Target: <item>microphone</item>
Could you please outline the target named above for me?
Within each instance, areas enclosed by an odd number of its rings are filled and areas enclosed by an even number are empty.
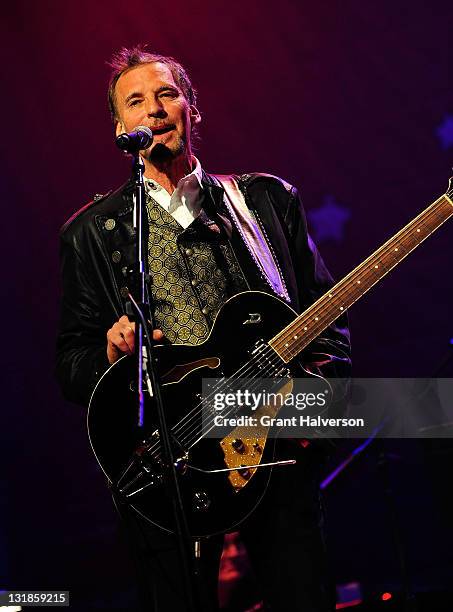
[[[129,153],[137,153],[141,150],[146,149],[152,144],[153,136],[152,130],[145,126],[140,125],[136,127],[132,132],[120,134],[115,141],[117,146],[122,150]]]

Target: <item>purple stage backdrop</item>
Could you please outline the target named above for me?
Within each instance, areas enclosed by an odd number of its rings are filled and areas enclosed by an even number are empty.
[[[218,173],[260,171],[278,174],[299,187],[306,207],[310,228],[333,275],[339,279],[446,189],[453,162],[452,3],[420,0],[315,2],[287,0],[137,2],[27,2],[19,0],[3,9],[3,76],[0,183],[5,215],[4,248],[2,386],[4,397],[1,415],[0,588],[66,588],[89,609],[113,609],[130,596],[130,574],[107,489],[88,447],[83,409],[64,403],[52,375],[59,295],[58,230],[67,217],[97,194],[117,186],[128,177],[129,165],[116,149],[106,103],[107,61],[118,47],[148,42],[150,50],[174,56],[187,66],[197,87],[203,120],[197,154],[206,170]],[[355,375],[434,376],[453,348],[453,222],[448,223],[350,312]],[[326,489],[332,562],[337,582],[360,581],[371,590],[401,584],[388,514],[376,465],[377,447],[372,445]],[[450,512],[444,477],[451,481],[452,456],[448,447],[441,455],[436,445],[391,444],[397,510],[416,588],[446,588],[452,567]],[[339,449],[335,465],[347,451]],[[442,372],[451,374],[453,367],[447,364]]]

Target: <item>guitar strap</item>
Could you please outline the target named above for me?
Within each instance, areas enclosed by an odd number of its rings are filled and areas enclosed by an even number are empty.
[[[247,205],[243,194],[239,187],[236,179],[230,175],[212,175],[224,189],[224,202],[233,222],[265,282],[269,285],[271,290],[290,304],[290,299],[281,270],[271,244],[262,225]]]

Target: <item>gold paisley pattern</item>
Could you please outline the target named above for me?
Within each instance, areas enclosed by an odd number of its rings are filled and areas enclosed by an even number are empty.
[[[214,318],[220,307],[229,297],[247,288],[244,278],[228,241],[217,233],[208,230],[205,221],[208,220],[204,211],[186,230],[164,209],[147,194],[147,205],[149,229],[148,250],[149,270],[152,277],[151,290],[155,309],[154,313],[156,324],[171,343],[199,344],[207,337]]]

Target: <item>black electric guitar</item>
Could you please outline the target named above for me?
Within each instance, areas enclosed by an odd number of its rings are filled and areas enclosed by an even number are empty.
[[[269,438],[269,427],[251,430],[245,426],[236,426],[221,440],[208,438],[210,422],[218,412],[209,406],[210,393],[201,401],[202,379],[216,377],[224,380],[216,383],[216,392],[228,392],[228,378],[266,378],[279,380],[282,394],[291,389],[291,378],[302,374],[295,369],[295,358],[335,320],[453,214],[453,179],[450,179],[449,190],[300,315],[276,297],[260,292],[244,292],[228,300],[220,310],[208,339],[198,346],[178,345],[156,347],[157,365],[163,387],[164,400],[178,464],[180,485],[190,533],[196,538],[232,530],[252,512],[264,495],[274,464],[290,459],[274,457],[275,440]],[[171,505],[167,499],[163,483],[161,450],[156,422],[151,421],[155,412],[149,395],[145,414],[151,416],[142,429],[137,427],[137,396],[135,378],[135,359],[124,356],[106,371],[98,383],[91,398],[88,414],[89,436],[94,453],[111,486],[141,515],[164,530],[173,531]],[[255,414],[278,415],[281,405],[275,404],[259,407]]]

